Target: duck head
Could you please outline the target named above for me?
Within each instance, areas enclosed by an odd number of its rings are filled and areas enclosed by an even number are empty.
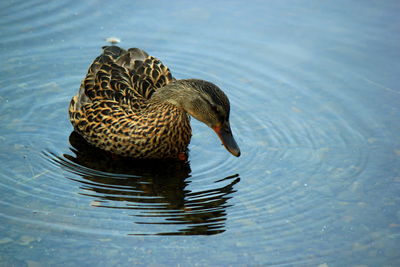
[[[214,130],[227,150],[236,157],[240,156],[240,150],[233,136],[229,121],[230,109],[230,104],[228,99],[224,92],[212,83],[203,80],[191,79],[185,80],[177,80],[158,90],[153,96],[155,99],[160,98],[183,109],[194,118],[204,123]]]

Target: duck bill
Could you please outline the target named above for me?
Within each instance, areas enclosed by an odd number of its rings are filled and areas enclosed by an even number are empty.
[[[237,157],[239,157],[241,153],[239,148],[232,134],[232,132],[229,123],[225,123],[225,124],[212,127],[212,128],[216,133],[219,137],[222,143],[229,152],[233,155]]]

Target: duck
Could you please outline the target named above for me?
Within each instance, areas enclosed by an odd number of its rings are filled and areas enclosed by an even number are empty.
[[[168,68],[158,59],[150,55],[142,49],[136,48],[123,49],[116,45],[104,46],[102,52],[91,64],[85,77],[82,81],[78,93],[72,97],[69,107],[69,118],[75,132],[82,136],[89,144],[115,155],[140,159],[173,159],[188,160],[188,147],[192,134],[190,123],[190,116],[205,124],[215,132],[224,146],[232,155],[239,157],[241,153],[239,147],[234,139],[229,120],[230,114],[230,102],[225,93],[216,85],[208,81],[197,79],[175,79]]]

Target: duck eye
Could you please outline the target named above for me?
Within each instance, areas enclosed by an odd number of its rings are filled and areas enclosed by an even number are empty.
[[[225,121],[226,119],[226,113],[222,107],[218,105],[212,105],[212,110],[213,110],[216,117],[218,121]]]
[[[217,114],[222,113],[219,111],[221,111],[219,106],[218,106],[214,104],[210,104],[211,109]]]

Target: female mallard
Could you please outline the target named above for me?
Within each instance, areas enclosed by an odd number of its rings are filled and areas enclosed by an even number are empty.
[[[217,133],[223,144],[229,152],[236,156],[240,156],[240,150],[232,135],[229,122],[230,105],[227,96],[215,85],[209,82],[195,79],[177,80],[173,78],[168,68],[157,59],[148,55],[145,51],[135,48],[124,50],[116,46],[105,46],[101,55],[94,60],[81,84],[78,94],[72,98],[69,108],[69,118],[76,131],[91,144],[104,150],[120,155],[138,158],[160,159],[165,158],[177,158],[184,159],[191,136],[191,130],[188,114],[209,126]]]

